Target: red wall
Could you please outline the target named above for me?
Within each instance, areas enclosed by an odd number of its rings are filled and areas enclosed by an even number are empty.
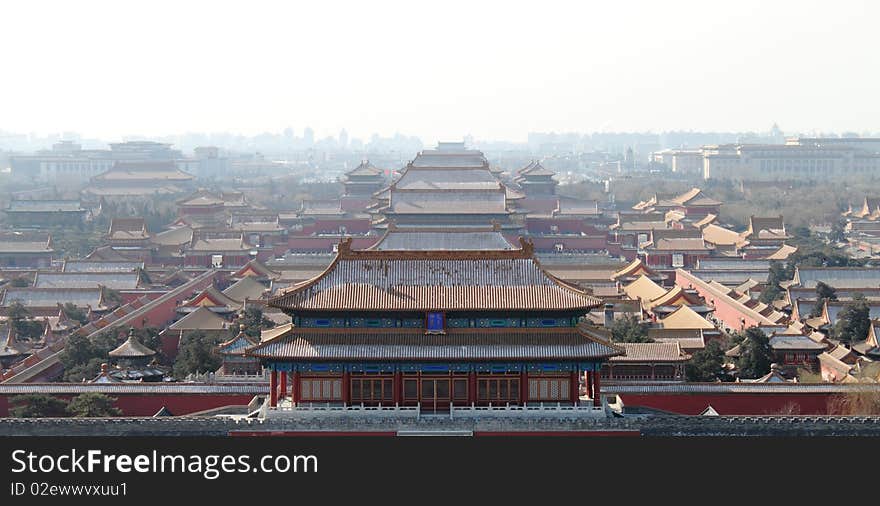
[[[115,406],[119,408],[125,416],[152,416],[164,406],[168,408],[173,415],[182,415],[230,405],[247,405],[254,396],[250,394],[112,394],[111,396],[117,398]],[[0,395],[0,417],[8,417],[9,413],[10,395]],[[57,395],[57,397],[68,400],[72,399],[73,395]]]
[[[818,393],[705,393],[665,394],[620,394],[625,407],[643,406],[683,415],[698,415],[711,405],[720,415],[755,415],[789,413],[788,408],[794,406],[796,410],[791,414],[828,414],[830,400],[838,394]]]

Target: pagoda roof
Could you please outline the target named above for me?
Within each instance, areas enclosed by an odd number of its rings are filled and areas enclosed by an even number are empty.
[[[585,360],[612,357],[622,353],[622,349],[609,341],[600,329],[579,326],[555,328],[512,328],[484,329],[480,328],[448,329],[445,334],[425,334],[423,329],[412,328],[378,329],[336,329],[293,328],[248,350],[246,355],[269,359],[318,360],[380,360],[385,361],[408,360]]]
[[[522,249],[503,251],[410,251],[352,250],[349,239],[339,244],[338,252],[330,266],[318,277],[294,286],[268,302],[269,306],[291,311],[311,310],[346,311],[371,310],[389,311],[436,310],[588,310],[601,304],[600,300],[555,278],[544,270],[534,258],[532,244],[521,240]]]
[[[168,326],[168,330],[220,330],[228,328],[228,322],[206,307],[200,307],[194,311],[189,313],[179,320]]]
[[[152,356],[156,354],[156,352],[145,346],[137,339],[132,330],[124,343],[108,353],[109,356],[115,358],[138,358]]]

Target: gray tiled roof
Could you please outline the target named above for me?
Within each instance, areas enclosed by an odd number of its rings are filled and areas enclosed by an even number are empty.
[[[880,286],[880,268],[875,267],[857,268],[844,268],[798,267],[796,274],[796,279],[802,287],[814,288],[821,281],[835,288],[867,288]]]
[[[529,329],[449,329],[446,334],[426,335],[423,329],[368,329],[360,330],[346,329],[342,332],[326,329],[292,329],[290,333],[261,344],[248,351],[249,355],[267,358],[309,359],[416,360],[515,360],[532,359],[575,360],[607,357],[619,354],[619,350],[607,344],[595,340],[577,328]]]
[[[821,350],[825,349],[825,346],[814,341],[807,336],[793,335],[775,335],[769,341],[770,347],[775,350]]]
[[[71,273],[75,272],[80,273],[122,273],[133,272],[144,267],[144,262],[114,261],[98,261],[76,260],[72,260],[64,263],[63,272],[67,273]]]
[[[8,288],[3,294],[0,306],[7,306],[17,300],[27,307],[53,307],[60,303],[64,304],[68,302],[83,308],[87,306],[98,308],[101,298],[101,290],[97,288],[73,289]]]
[[[54,272],[50,273],[36,273],[34,287],[39,288],[96,288],[100,286],[116,290],[130,290],[138,288],[139,277],[136,272],[66,272],[59,273]]]
[[[392,230],[370,249],[381,250],[442,250],[446,251],[453,250],[509,250],[515,248],[504,237],[500,232],[492,231],[435,231],[416,230],[410,231]]]
[[[16,212],[85,212],[81,205],[79,200],[12,200],[9,204],[7,211]]]
[[[389,254],[388,258],[338,259],[324,275],[313,282],[294,289],[270,301],[271,306],[289,309],[402,310],[507,309],[511,310],[548,309],[566,310],[594,308],[601,303],[598,299],[563,285],[546,274],[532,258],[456,259],[395,259]]]

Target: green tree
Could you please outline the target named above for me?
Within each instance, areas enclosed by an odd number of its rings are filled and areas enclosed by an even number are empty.
[[[93,392],[89,392],[75,396],[70,402],[67,407],[68,412],[75,417],[107,417],[118,416],[122,414],[120,410],[113,405],[117,399],[101,393]]]
[[[84,310],[81,309],[69,302],[66,302],[62,308],[62,311],[66,317],[70,319],[78,322],[83,325],[88,322],[88,318]]]
[[[18,277],[13,279],[9,284],[13,287],[29,287],[31,284],[26,278],[22,277]]]
[[[6,315],[9,320],[15,322],[27,319],[31,316],[29,312],[25,306],[19,301],[15,300],[7,307],[6,311]]]
[[[124,301],[121,295],[118,291],[112,289],[104,288],[103,291],[103,299],[105,303],[108,307],[112,307],[122,305]]]
[[[767,284],[759,297],[760,302],[769,303],[778,299],[782,294],[782,289],[780,283],[791,280],[793,276],[793,267],[789,264],[778,261],[772,261],[770,265]]]
[[[27,394],[15,396],[11,401],[12,406],[9,411],[10,417],[21,418],[62,417],[68,416],[67,407],[67,402],[54,396],[43,394]]]
[[[263,311],[258,307],[254,305],[249,305],[244,312],[243,317],[243,323],[246,325],[245,332],[248,336],[259,339],[261,330],[265,328],[272,328],[275,324],[271,321],[263,316]],[[237,325],[232,325],[230,328],[231,335],[237,335],[239,330]]]
[[[631,316],[629,317],[619,318],[614,321],[611,326],[612,339],[617,342],[628,343],[641,343],[654,342],[648,336],[648,332],[649,324],[644,322],[640,322],[637,317]]]
[[[146,270],[138,267],[137,271],[139,279],[140,282],[144,284],[152,284],[152,282],[151,278]]]
[[[190,374],[216,371],[221,366],[221,357],[213,350],[219,343],[219,339],[215,337],[210,337],[198,331],[185,334],[181,340],[173,368],[174,375],[178,378],[183,378]]]
[[[697,351],[692,355],[692,359],[686,364],[685,373],[688,381],[697,382],[711,382],[716,381],[721,373],[724,360],[724,350],[721,344],[716,340],[712,340],[702,349]]]
[[[742,341],[740,343],[740,355],[737,361],[737,367],[740,378],[758,378],[768,373],[773,359],[773,354],[769,344],[769,340],[766,334],[760,329],[755,327],[750,327],[744,332]]]
[[[845,230],[846,222],[843,220],[838,220],[832,225],[829,236],[829,240],[833,243],[837,243],[846,242],[846,237]]]
[[[817,297],[817,301],[809,316],[812,317],[816,317],[821,315],[826,302],[829,301],[837,300],[836,290],[832,287],[821,281],[819,281],[815,289]]]
[[[75,333],[69,336],[64,350],[59,359],[64,368],[63,380],[70,382],[80,382],[84,380],[90,380],[96,377],[100,371],[101,364],[109,361],[108,353],[120,344],[120,339],[114,330],[103,332],[92,338]]]
[[[833,329],[833,336],[844,343],[851,344],[857,341],[864,340],[867,336],[870,325],[870,307],[863,294],[859,293],[853,297],[853,300],[845,304],[838,314],[838,320]]]

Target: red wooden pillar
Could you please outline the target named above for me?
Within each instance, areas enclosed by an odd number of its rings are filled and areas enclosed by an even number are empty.
[[[570,399],[573,405],[577,405],[579,402],[579,373],[575,370],[570,373]]]
[[[280,373],[280,378],[279,395],[278,397],[281,401],[287,394],[287,377],[289,373],[285,371]]]
[[[594,395],[593,388],[593,377],[596,372],[590,371],[586,371],[585,375],[586,379],[586,395],[592,399]]]
[[[278,375],[277,371],[273,369],[270,374],[270,406],[273,407],[277,406],[277,384],[278,380],[277,375]]]
[[[593,390],[593,394],[592,398],[594,407],[601,407],[600,378],[600,369],[594,372]]]
[[[350,372],[347,370],[345,370],[342,375],[342,401],[344,406],[348,406],[351,405],[351,381]]]
[[[402,373],[399,371],[395,371],[393,374],[393,402],[397,405],[402,405]]]
[[[292,405],[298,405],[300,401],[301,395],[301,379],[299,370],[292,373],[291,386],[291,401]]]
[[[524,369],[520,374],[520,382],[519,397],[520,405],[526,405],[528,398],[528,374]]]
[[[476,371],[470,371],[468,374],[468,401],[473,404],[477,403]]]

